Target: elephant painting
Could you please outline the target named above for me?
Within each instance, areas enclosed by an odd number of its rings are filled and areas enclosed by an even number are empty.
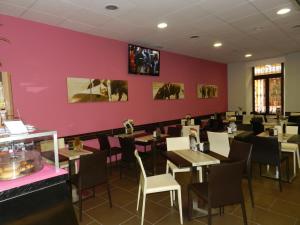
[[[215,85],[198,85],[197,88],[197,94],[198,98],[214,98],[218,97],[218,87]]]

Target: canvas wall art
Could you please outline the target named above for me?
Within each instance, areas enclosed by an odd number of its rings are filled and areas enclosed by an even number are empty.
[[[161,100],[180,99],[184,99],[184,84],[182,83],[176,83],[166,82],[168,83],[160,82],[153,82],[153,98],[156,100]]]
[[[197,97],[200,98],[214,98],[218,97],[218,87],[215,85],[206,85],[198,84],[197,87]]]
[[[100,102],[107,101],[111,102],[122,101],[128,101],[128,81],[118,80],[97,79],[81,78],[67,78],[68,96],[68,103],[89,102]]]

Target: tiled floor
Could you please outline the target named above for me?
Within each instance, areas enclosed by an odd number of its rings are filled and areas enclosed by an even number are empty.
[[[263,178],[258,176],[258,172],[254,172],[253,184],[255,203],[255,208],[251,207],[246,179],[243,182],[243,187],[248,220],[248,224],[265,225],[300,225],[300,176],[296,177],[292,183],[283,183],[283,192],[279,192],[278,183],[273,180]],[[96,198],[90,198],[84,201],[83,208],[84,210],[82,224],[87,225],[94,225],[98,224],[105,225],[133,225],[140,224],[140,220],[141,210],[136,212],[137,184],[134,174],[126,173],[122,180],[119,177],[118,170],[114,169],[110,177],[113,207],[109,208],[108,197],[105,187],[99,187],[96,191]],[[160,225],[180,225],[178,210],[170,207],[169,193],[156,194],[148,195],[146,203],[145,216],[145,225],[155,224]],[[212,220],[214,225],[238,225],[243,224],[241,210],[239,205],[235,205],[225,207],[225,214],[221,216],[215,215]],[[184,224],[189,225],[196,225],[207,224],[207,218],[195,219],[190,222],[187,218],[187,192],[186,187],[190,175],[181,173],[176,175],[178,182],[182,185],[182,189]],[[74,205],[76,212],[78,212],[78,207]]]

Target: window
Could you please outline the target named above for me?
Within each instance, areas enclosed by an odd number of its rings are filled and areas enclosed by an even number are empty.
[[[275,114],[277,109],[283,112],[283,73],[284,64],[273,64],[271,65],[257,66],[253,68],[253,111],[256,113],[260,113]]]

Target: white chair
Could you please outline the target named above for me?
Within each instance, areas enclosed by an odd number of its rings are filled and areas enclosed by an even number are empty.
[[[229,141],[229,137],[227,132],[207,132],[209,144],[210,146],[210,151],[212,151],[225,157],[228,157],[230,149]]]
[[[182,210],[181,187],[175,179],[169,174],[164,174],[147,177],[140,157],[137,150],[135,150],[135,157],[136,157],[141,170],[140,177],[138,192],[137,206],[136,210],[138,211],[139,207],[139,203],[141,192],[143,193],[142,211],[141,224],[142,225],[143,225],[145,208],[146,196],[148,194],[161,192],[170,191],[171,205],[173,207],[172,191],[177,191],[180,219],[180,223],[183,224],[182,211]]]
[[[284,152],[288,152],[293,154],[293,165],[294,175],[296,175],[296,169],[297,165],[296,161],[298,162],[298,166],[300,169],[300,164],[299,149],[298,144],[290,143],[281,143],[281,151]],[[289,134],[298,134],[298,126],[286,126],[286,133]],[[278,130],[278,134],[282,134],[282,127],[280,126],[276,126],[274,127]]]
[[[190,149],[190,141],[188,136],[184,136],[186,137],[178,137],[166,138],[167,150],[167,151],[171,151],[182,150]],[[171,169],[172,176],[175,178],[175,173],[180,172],[187,172],[191,171],[191,169],[190,167],[184,168],[179,168],[174,164],[168,160],[167,159],[166,170],[167,175]]]
[[[182,126],[182,131],[181,129],[182,133],[183,138],[184,137],[189,136],[191,132],[190,130],[192,129],[196,130],[197,134],[199,134],[200,126],[198,125],[192,125],[188,126]]]
[[[181,150],[190,149],[190,140],[188,136],[184,136],[186,137],[178,137],[168,138],[166,139],[167,147],[167,151],[174,151]],[[173,177],[175,178],[175,174],[179,172],[190,172],[191,170],[191,168],[189,167],[179,168],[174,164],[168,160],[167,159],[166,169],[166,173],[168,173],[171,171]],[[199,182],[202,182],[202,169],[203,168],[199,167],[196,169],[198,170],[199,178]],[[175,200],[175,195],[174,198]]]
[[[253,117],[252,115],[243,115],[242,124],[251,124],[251,121]]]

